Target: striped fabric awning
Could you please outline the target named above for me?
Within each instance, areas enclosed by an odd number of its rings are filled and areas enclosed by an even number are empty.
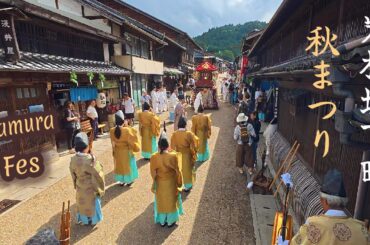
[[[174,68],[164,67],[164,74],[173,75],[184,75],[184,73],[178,69],[176,68]]]

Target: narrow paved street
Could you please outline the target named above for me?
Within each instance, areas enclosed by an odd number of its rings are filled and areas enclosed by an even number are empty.
[[[213,123],[213,131],[210,145],[212,154],[210,161],[198,166],[195,189],[189,194],[183,194],[185,215],[182,216],[177,226],[172,228],[163,228],[153,223],[153,194],[149,191],[152,182],[149,171],[149,162],[138,161],[140,179],[129,188],[115,185],[113,179],[113,171],[112,156],[110,151],[95,154],[105,164],[107,190],[103,200],[103,208],[104,220],[94,228],[76,225],[73,219],[72,230],[72,244],[228,244],[254,244],[254,235],[249,197],[244,188],[245,178],[238,173],[235,168],[234,152],[235,144],[232,138],[234,123],[234,110],[231,106],[222,104],[219,111],[210,111]],[[72,200],[72,214],[74,219],[75,211],[75,192],[72,186],[71,178],[67,176],[53,186],[0,217],[0,241],[6,241],[6,244],[19,244],[23,243],[40,229],[50,227],[59,232],[61,205],[63,201]],[[168,127],[170,135],[173,129],[172,125]],[[105,142],[110,142],[107,138]]]

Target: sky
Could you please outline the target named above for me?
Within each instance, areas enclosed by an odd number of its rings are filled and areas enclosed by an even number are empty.
[[[229,24],[242,24],[248,21],[260,20],[268,22],[271,18],[283,0],[123,0],[126,2],[180,29],[186,32],[193,37],[201,34],[213,27],[217,27]]]

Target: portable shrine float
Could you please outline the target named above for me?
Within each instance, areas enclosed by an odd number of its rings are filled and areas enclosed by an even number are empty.
[[[194,101],[196,95],[201,91],[208,91],[203,94],[203,104],[205,109],[218,109],[218,103],[216,83],[217,75],[218,68],[216,66],[211,63],[207,61],[201,63],[196,69],[197,74],[196,75],[195,91],[193,101]]]

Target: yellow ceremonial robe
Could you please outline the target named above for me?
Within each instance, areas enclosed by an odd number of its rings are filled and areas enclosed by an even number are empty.
[[[181,165],[180,170],[182,174],[184,184],[191,184],[195,181],[195,177],[193,173],[194,166],[197,158],[198,140],[197,136],[196,136],[190,131],[182,131],[178,130],[172,134],[171,141],[171,149],[179,152],[178,157],[181,157]]]
[[[110,136],[112,144],[114,161],[115,166],[114,169],[114,173],[120,175],[129,175],[131,170],[130,163],[130,154],[132,155],[140,151],[139,141],[137,136],[137,132],[134,128],[130,127],[120,127],[121,135],[118,140],[114,134],[116,127],[110,129]]]
[[[199,148],[198,153],[200,154],[204,154],[206,150],[207,139],[209,139],[211,135],[211,120],[209,116],[202,114],[197,114],[199,115],[194,115],[192,118],[192,131],[199,139]]]
[[[152,137],[154,137],[159,136],[160,132],[160,120],[158,116],[157,116],[153,113],[149,111],[143,111],[145,112],[141,112],[138,114],[139,124],[140,134],[142,138],[142,149],[140,149],[144,152],[152,153]]]
[[[358,220],[348,217],[329,216],[323,215],[318,216],[314,216],[307,219],[307,223],[301,226],[299,232],[292,238],[291,245],[305,244],[330,245],[368,245],[368,232],[364,225],[364,223]]]
[[[76,197],[77,211],[79,214],[91,217],[95,214],[95,200],[96,196],[102,197],[104,195],[105,187],[104,174],[102,165],[97,161],[89,154],[82,155],[76,155],[71,158],[70,166],[70,170],[73,181],[74,187],[76,190]]]
[[[179,206],[178,199],[178,188],[181,188],[182,184],[182,176],[179,170],[177,155],[176,153],[172,153],[164,152],[163,154],[157,153],[152,156],[150,160],[150,165],[151,175],[153,179],[153,184],[152,191],[155,193],[157,204],[158,213],[171,213],[175,212]]]

